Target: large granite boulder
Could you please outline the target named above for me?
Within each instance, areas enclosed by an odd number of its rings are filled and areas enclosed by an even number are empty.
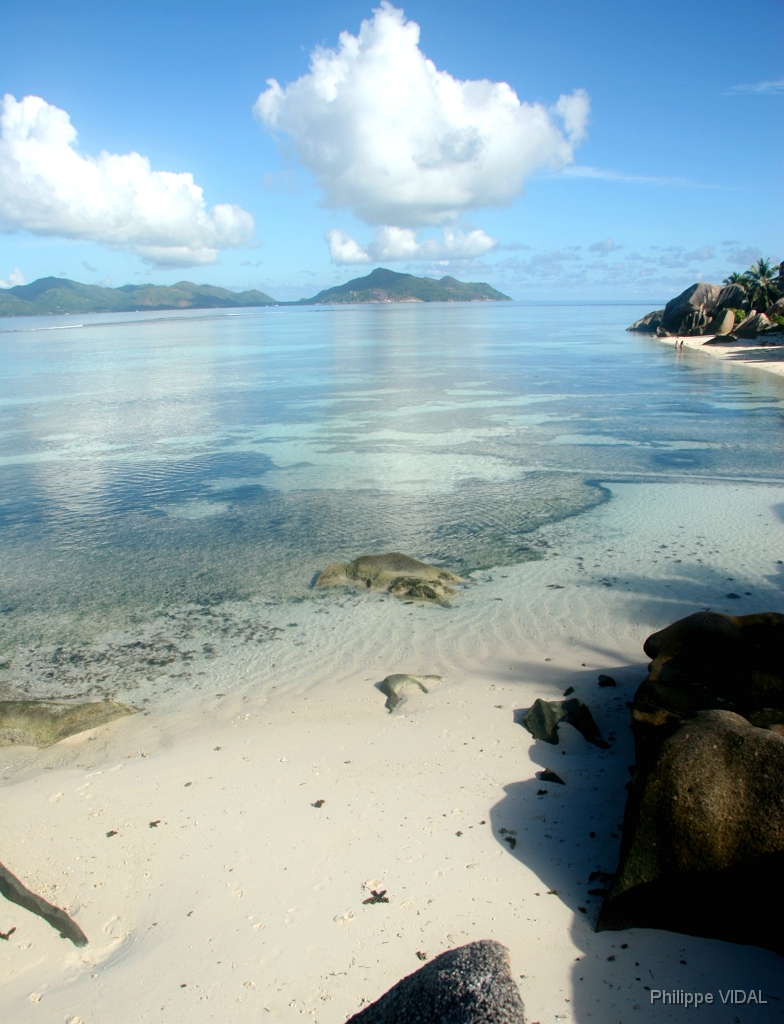
[[[650,636],[643,647],[653,661],[631,704],[631,724],[635,740],[636,764],[624,818],[620,864],[601,912],[598,928],[656,927],[766,946],[784,953],[777,911],[784,911],[784,699],[784,614],[762,613],[736,617],[700,611]],[[757,890],[763,895],[766,922],[751,894]]]
[[[396,596],[443,604],[455,593],[453,585],[465,582],[461,577],[445,569],[424,563],[399,552],[393,552],[382,555],[369,555],[361,556],[348,564],[332,563],[316,578],[315,585],[321,587],[352,586],[370,590],[384,590]]]
[[[735,315],[732,309],[723,309],[714,314],[706,326],[706,333],[717,337],[729,335],[733,330],[735,323]]]
[[[699,281],[668,302],[665,307],[662,319],[663,326],[671,333],[686,333],[681,328],[690,325],[708,314],[713,312],[722,290],[721,286]]]
[[[770,326],[770,320],[765,313],[756,313],[752,310],[752,314],[748,316],[736,326],[733,332],[736,337],[743,338],[755,338],[759,332]]]
[[[347,1024],[525,1024],[524,1007],[511,973],[508,952],[504,946],[491,939],[471,943],[446,952],[399,982],[382,997],[350,1018]]]
[[[650,313],[630,326],[627,330],[644,331],[665,336],[683,336],[720,333],[714,329],[714,321],[722,311],[734,308],[748,309],[748,298],[744,289],[738,285],[721,286],[704,282],[697,282],[668,302],[664,309]]]
[[[70,702],[39,700],[22,700],[18,701],[0,701],[0,746],[25,745],[41,748],[50,746],[65,738],[107,723],[115,719],[136,713],[134,708],[112,701],[106,701],[77,704]]]
[[[734,617],[712,612],[699,612],[678,621],[649,637],[644,644],[644,651],[652,659],[648,675],[636,692],[631,709],[631,725],[635,739],[638,768],[644,769],[655,757],[662,742],[681,722],[704,710],[721,709],[736,712],[755,724],[784,727],[784,615],[770,612]]]
[[[784,898],[784,735],[751,725],[746,719],[728,710],[700,711],[664,741],[652,769],[633,788],[626,811],[620,865],[601,911],[597,930],[614,930],[632,927],[652,927],[768,947],[784,955],[784,933],[781,928]]]
[[[650,333],[655,333],[662,323],[664,310],[657,310],[648,314],[628,327],[627,331],[636,331]]]
[[[749,299],[746,290],[741,286],[737,284],[730,284],[722,287],[712,308],[713,312],[725,309],[749,309]]]

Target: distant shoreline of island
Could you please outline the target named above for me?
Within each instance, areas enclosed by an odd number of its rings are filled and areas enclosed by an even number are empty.
[[[48,277],[0,291],[0,317],[7,317],[124,312],[166,311],[229,308],[406,302],[443,302],[512,301],[509,297],[484,282],[462,282],[448,275],[438,280],[378,268],[368,275],[322,291],[311,298],[289,301],[279,301],[258,290],[235,292],[222,288],[183,281],[171,286],[127,285],[116,288],[85,284],[62,278]]]

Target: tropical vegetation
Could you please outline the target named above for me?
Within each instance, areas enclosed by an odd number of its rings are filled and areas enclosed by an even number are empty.
[[[724,284],[733,285],[738,285],[745,291],[752,306],[764,310],[775,303],[782,295],[782,264],[773,266],[772,261],[761,258],[744,273],[734,272],[724,279]]]

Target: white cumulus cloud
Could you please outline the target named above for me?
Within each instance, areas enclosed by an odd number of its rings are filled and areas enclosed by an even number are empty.
[[[115,249],[127,249],[160,266],[189,266],[215,263],[220,249],[242,246],[251,240],[254,228],[253,217],[237,205],[219,203],[208,210],[201,189],[190,174],[151,170],[149,159],[135,152],[122,155],[101,152],[97,157],[81,156],[75,147],[77,134],[66,112],[33,95],[18,101],[8,93],[2,101],[0,120],[0,226],[5,230],[25,229],[37,234],[94,241]]]
[[[371,257],[366,249],[344,231],[339,229],[326,231],[325,238],[328,244],[331,258],[334,263],[341,264],[358,264],[371,262]]]
[[[317,48],[311,56],[310,72],[284,88],[271,78],[255,104],[255,114],[269,128],[287,134],[303,164],[315,174],[328,207],[350,209],[367,224],[382,225],[382,231],[408,229],[409,235],[378,235],[370,248],[388,246],[395,251],[415,247],[419,253],[428,242],[417,242],[411,228],[448,225],[468,210],[487,206],[506,207],[522,192],[525,178],[538,167],[562,168],[573,160],[574,148],[585,136],[590,100],[583,90],[561,97],[553,107],[522,102],[508,83],[483,80],[462,81],[439,69],[419,50],[419,26],[384,0],[372,19],[363,21],[358,36],[342,32],[337,49]],[[348,244],[348,236],[331,234],[332,255],[371,252]]]
[[[414,229],[389,226],[382,226],[376,233],[371,243],[364,247],[344,231],[337,229],[329,230],[325,236],[329,246],[332,261],[341,264],[352,264],[418,260],[471,259],[484,255],[497,245],[497,241],[480,229],[465,232],[446,227],[442,231],[442,239],[428,238],[418,241]]]
[[[0,279],[0,289],[6,289],[25,284],[25,279],[19,268],[14,268],[10,273],[7,280]]]

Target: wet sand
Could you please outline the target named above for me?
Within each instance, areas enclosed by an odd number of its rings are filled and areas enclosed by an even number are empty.
[[[712,356],[734,364],[756,368],[784,378],[784,337],[779,335],[764,345],[760,341],[742,340],[726,342],[703,337],[666,338],[658,339],[673,346],[676,342],[683,342],[684,349]]]

